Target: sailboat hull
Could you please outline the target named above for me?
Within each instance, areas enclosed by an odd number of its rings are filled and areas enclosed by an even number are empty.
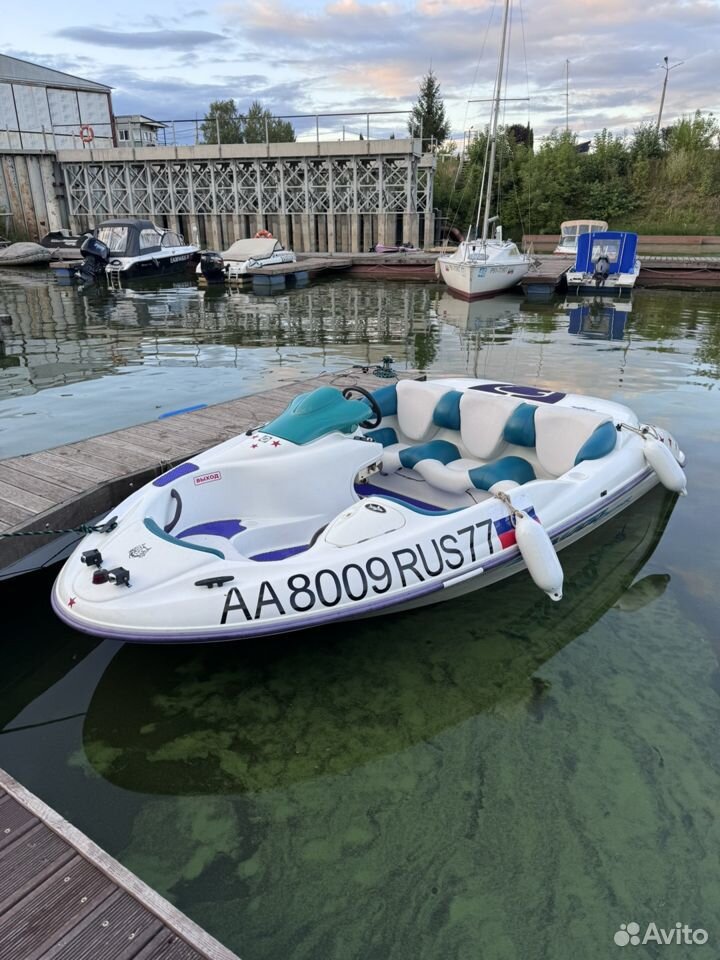
[[[527,273],[530,267],[530,262],[523,259],[514,263],[478,264],[465,261],[456,261],[451,257],[442,257],[438,259],[441,277],[455,296],[470,301],[493,296],[518,284]]]

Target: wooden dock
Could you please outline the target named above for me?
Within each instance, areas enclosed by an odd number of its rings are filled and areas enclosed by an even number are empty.
[[[30,531],[72,528],[105,514],[137,488],[170,468],[207,448],[277,416],[295,396],[321,386],[332,385],[343,387],[356,383],[368,389],[375,389],[391,381],[375,377],[371,368],[355,368],[288,384],[235,400],[36,453],[0,460],[0,533],[22,534]],[[52,562],[56,555],[81,538],[76,533],[59,538],[49,534],[41,536],[20,535],[0,538],[0,579]],[[44,552],[42,563],[27,567],[27,557],[41,546]],[[416,374],[404,372],[400,376],[412,376]]]
[[[556,290],[560,288],[565,281],[565,274],[574,262],[574,258],[555,254],[536,256],[534,264],[521,282],[524,293],[530,298],[548,298],[553,296]]]
[[[0,768],[0,957],[10,960],[239,960],[236,956]]]
[[[720,256],[644,256],[640,255],[641,267],[636,286],[643,287],[689,289],[720,289]]]
[[[432,282],[436,279],[435,265],[439,255],[437,251],[429,252],[417,250],[397,253],[342,253],[298,254],[299,263],[305,262],[309,259],[320,259],[330,263],[335,263],[349,261],[348,275],[360,279],[412,280]]]

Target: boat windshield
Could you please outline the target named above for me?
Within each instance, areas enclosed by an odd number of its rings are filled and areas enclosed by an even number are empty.
[[[610,263],[615,263],[618,259],[620,247],[620,240],[615,239],[613,240],[602,240],[593,242],[591,257],[591,262],[595,263],[599,257],[606,257]]]
[[[127,226],[106,226],[98,229],[97,234],[97,238],[108,247],[110,253],[120,254],[124,252],[127,246],[128,230]]]

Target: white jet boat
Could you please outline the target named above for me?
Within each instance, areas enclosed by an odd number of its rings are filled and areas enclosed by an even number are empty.
[[[369,393],[354,385],[344,391],[328,386],[300,396],[275,420],[214,447],[158,477],[124,501],[100,530],[87,535],[63,567],[52,590],[54,611],[72,627],[99,636],[139,642],[186,642],[258,637],[438,602],[482,587],[526,569],[553,601],[561,598],[563,574],[556,552],[599,526],[661,482],[676,493],[685,493],[684,456],[667,430],[640,423],[630,408],[599,398],[482,380],[449,378],[427,382],[405,380]]]

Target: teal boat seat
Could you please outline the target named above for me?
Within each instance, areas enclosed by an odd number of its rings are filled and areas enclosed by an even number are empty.
[[[365,401],[345,398],[337,388],[325,386],[294,398],[287,409],[276,418],[263,427],[263,432],[299,445],[309,443],[332,432],[339,432],[350,434],[356,431],[360,422],[372,416]]]
[[[508,456],[467,471],[472,485],[478,489],[487,491],[495,484],[501,481],[511,481],[519,485],[536,479],[535,471],[531,464],[523,458],[515,456]]]

